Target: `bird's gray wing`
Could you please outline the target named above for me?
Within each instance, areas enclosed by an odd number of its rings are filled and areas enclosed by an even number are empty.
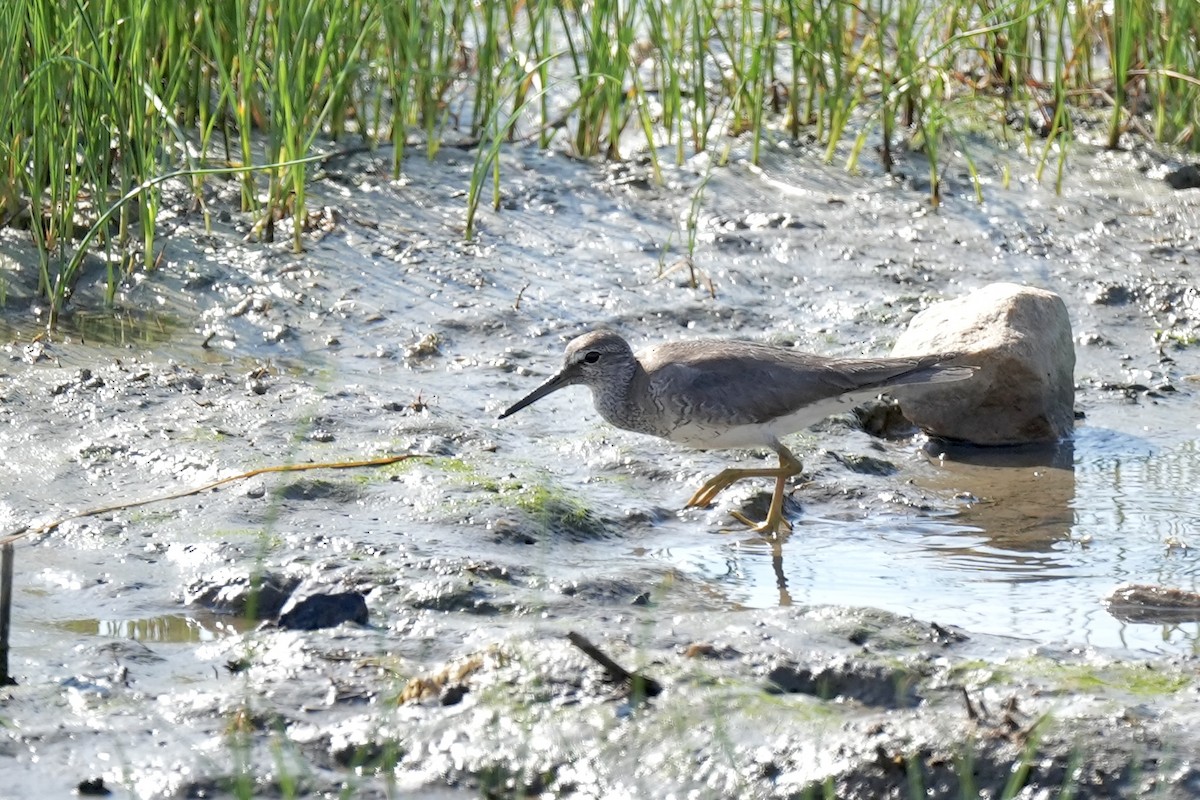
[[[918,382],[920,372],[929,370],[938,358],[833,359],[762,344],[719,340],[711,343],[699,341],[663,344],[640,357],[648,373],[650,393],[662,413],[678,418],[718,419],[728,424],[759,424],[792,413],[804,407],[845,394],[884,388],[909,378]]]

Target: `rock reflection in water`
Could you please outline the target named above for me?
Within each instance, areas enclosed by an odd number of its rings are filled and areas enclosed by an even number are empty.
[[[1001,580],[1054,578],[1054,574],[1039,575],[1037,571],[1061,565],[1053,555],[1063,542],[1072,540],[1076,486],[1074,466],[1075,448],[1071,441],[1054,444],[991,448],[974,447],[931,442],[925,449],[939,467],[932,475],[915,479],[916,485],[938,492],[953,492],[966,501],[954,521],[978,532],[973,542],[959,546],[952,544],[934,547],[943,555],[954,558],[962,568],[1002,569]]]

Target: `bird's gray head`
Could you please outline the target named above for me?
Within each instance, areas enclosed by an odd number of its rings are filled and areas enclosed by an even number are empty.
[[[627,385],[633,372],[637,367],[637,362],[628,343],[615,332],[601,329],[584,334],[570,341],[567,345],[562,368],[553,376],[501,414],[499,418],[503,419],[559,389],[576,384],[586,385],[594,391],[599,387],[621,387]]]

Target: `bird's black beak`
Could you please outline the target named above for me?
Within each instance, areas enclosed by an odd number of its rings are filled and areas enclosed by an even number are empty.
[[[498,419],[503,419],[530,405],[540,399],[560,389],[575,383],[575,376],[565,369],[550,378],[526,396],[515,403],[499,415]]]

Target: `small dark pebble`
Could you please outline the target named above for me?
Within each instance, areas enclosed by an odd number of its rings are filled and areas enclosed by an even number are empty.
[[[113,793],[106,787],[102,778],[92,778],[81,781],[76,788],[79,795],[90,796],[107,796]]]
[[[439,699],[441,706],[451,706],[460,703],[469,690],[467,686],[460,684],[457,684],[445,687]]]
[[[348,621],[364,626],[368,620],[368,611],[364,596],[358,592],[312,595],[292,605],[279,616],[278,627],[295,630],[313,630],[334,627]]]

